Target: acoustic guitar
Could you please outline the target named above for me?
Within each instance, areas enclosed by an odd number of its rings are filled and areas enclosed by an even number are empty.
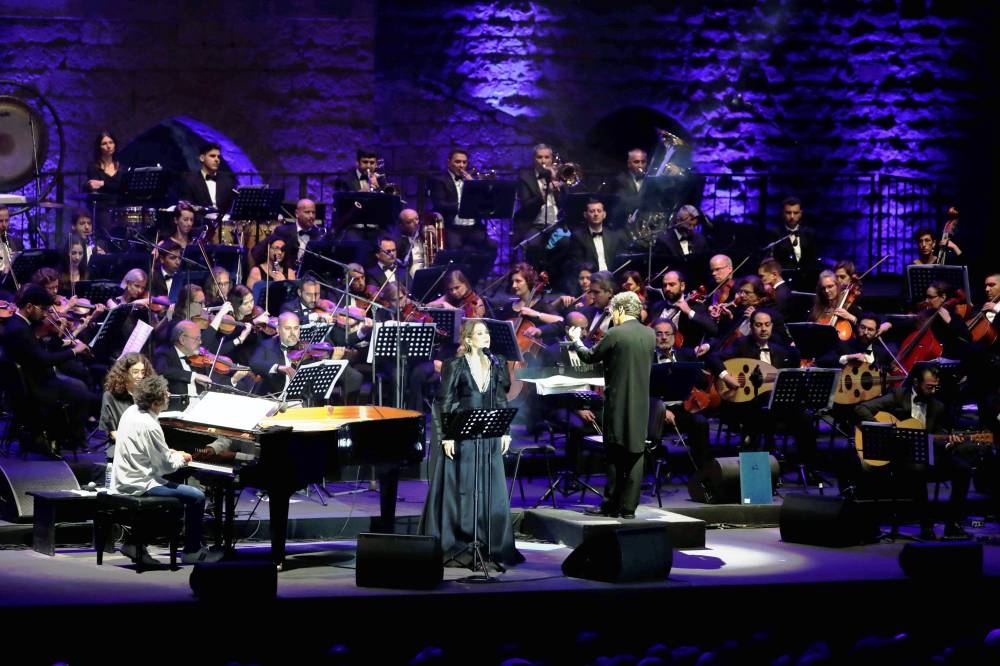
[[[925,424],[916,418],[899,419],[888,412],[880,411],[873,416],[876,422],[893,424],[896,428],[905,428],[921,430],[925,429]],[[953,434],[962,435],[963,441],[993,446],[994,441],[993,434],[988,431],[970,431],[965,433],[937,434],[932,435],[933,440],[938,441],[948,440]],[[856,428],[855,435],[855,445],[859,458],[865,463],[873,467],[878,467],[889,463],[891,461],[865,458],[862,433],[860,428]]]
[[[718,392],[721,399],[728,402],[739,403],[752,401],[762,394],[771,391],[774,387],[778,371],[775,367],[758,359],[748,358],[733,358],[724,362],[726,371],[740,383],[738,388],[732,388],[721,379],[716,379]]]

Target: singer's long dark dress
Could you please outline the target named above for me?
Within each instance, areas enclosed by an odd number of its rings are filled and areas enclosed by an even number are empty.
[[[456,441],[454,460],[446,457],[442,447],[442,415],[466,409],[502,408],[507,406],[506,393],[510,384],[509,374],[504,359],[491,367],[490,383],[485,392],[481,392],[463,355],[448,360],[442,369],[441,387],[434,405],[430,484],[421,522],[421,534],[440,537],[445,564],[471,565],[474,518],[474,492],[475,440]],[[479,538],[487,544],[487,510],[491,531],[488,541],[488,555],[493,562],[510,566],[525,560],[515,547],[499,437],[481,441],[480,464]]]

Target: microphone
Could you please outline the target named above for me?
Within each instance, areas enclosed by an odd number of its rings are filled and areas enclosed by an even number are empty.
[[[489,359],[491,363],[499,367],[501,365],[499,360],[488,348],[484,348],[483,351],[485,356]]]

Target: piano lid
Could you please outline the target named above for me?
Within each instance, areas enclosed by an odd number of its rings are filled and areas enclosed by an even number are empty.
[[[320,431],[335,430],[344,425],[356,422],[378,420],[423,417],[423,412],[375,405],[360,405],[358,406],[327,406],[291,409],[263,419],[260,423],[260,427],[277,426],[290,426],[296,431]]]

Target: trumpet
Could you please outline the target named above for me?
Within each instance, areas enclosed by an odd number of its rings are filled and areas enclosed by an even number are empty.
[[[442,215],[434,211],[431,215],[432,220],[422,222],[421,229],[421,238],[424,246],[425,256],[425,265],[429,266],[433,264],[435,256],[439,250],[445,250],[444,220]]]
[[[573,188],[579,185],[583,180],[583,172],[579,164],[572,162],[562,162],[561,158],[557,153],[550,168],[553,176],[553,180],[561,181],[567,188]]]
[[[376,191],[391,195],[399,196],[401,193],[399,186],[394,183],[388,182],[385,170],[385,162],[383,158],[378,158],[375,170],[370,176],[371,181],[370,186],[372,191]]]

